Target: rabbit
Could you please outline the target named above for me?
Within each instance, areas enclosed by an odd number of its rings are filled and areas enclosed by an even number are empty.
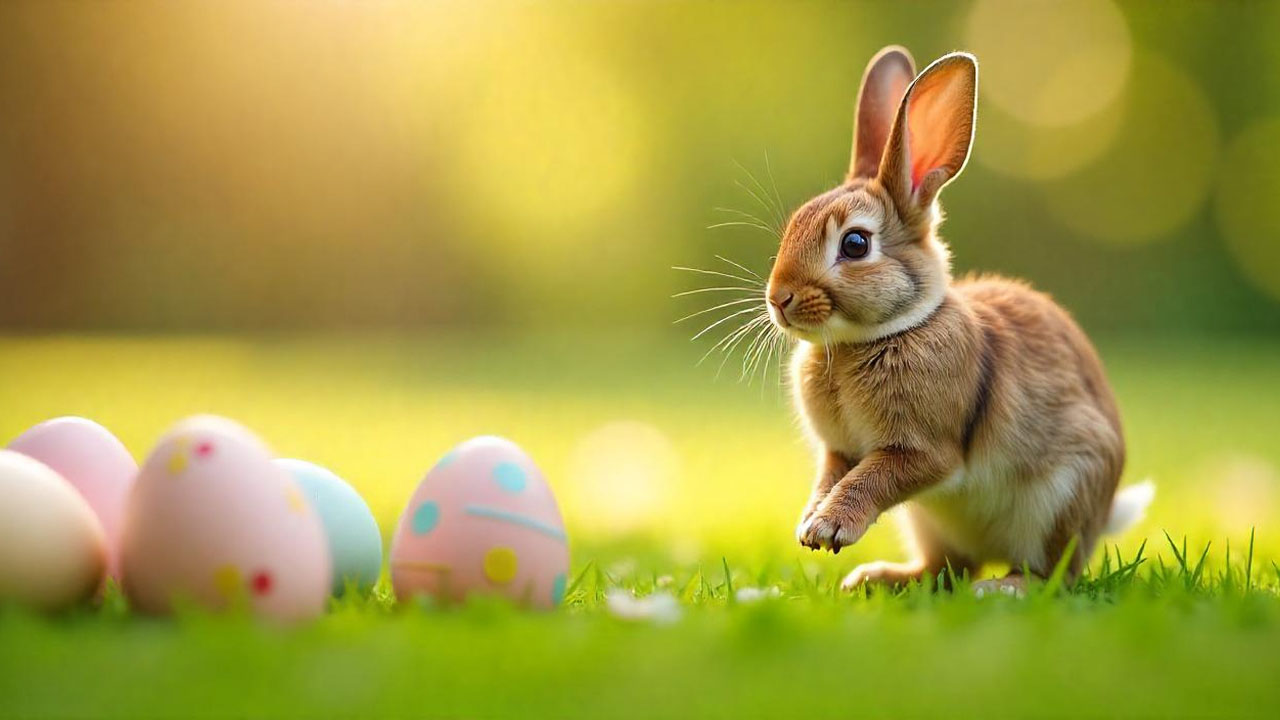
[[[798,342],[790,360],[790,385],[801,420],[818,449],[818,474],[795,535],[804,547],[837,551],[858,541],[880,514],[900,504],[913,559],[904,563],[874,562],[858,566],[841,583],[847,591],[871,583],[897,586],[950,570],[956,576],[977,572],[982,563],[1001,560],[1014,569],[1005,577],[981,582],[978,589],[1023,592],[1023,570],[1046,578],[1071,546],[1066,578],[1077,577],[1101,533],[1118,531],[1140,519],[1155,490],[1148,482],[1116,494],[1126,452],[1117,405],[1100,360],[1089,339],[1066,311],[1024,282],[987,274],[952,280],[949,249],[938,236],[940,191],[965,168],[974,136],[978,71],[976,57],[960,51],[943,56],[917,75],[907,50],[891,45],[877,54],[866,68],[858,98],[850,168],[843,184],[804,203],[787,221],[764,293],[770,321]]]

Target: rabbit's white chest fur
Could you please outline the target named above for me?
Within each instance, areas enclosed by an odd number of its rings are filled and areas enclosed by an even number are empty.
[[[823,446],[852,459],[862,458],[877,446],[877,433],[868,413],[857,404],[833,402],[835,395],[829,375],[825,375],[822,369],[813,370],[812,360],[815,355],[822,356],[824,349],[808,343],[801,343],[792,357],[792,385],[795,402],[810,435],[818,439]]]
[[[1057,468],[1045,478],[1030,479],[1017,477],[1011,470],[1011,465],[998,456],[978,459],[955,471],[945,480],[914,497],[907,503],[916,509],[917,522],[924,522],[951,546],[978,562],[994,559],[1006,560],[1015,565],[1024,562],[1032,566],[1040,566],[1055,559],[1044,557],[1045,540],[1063,509],[1076,494],[1080,476],[1072,467]]]

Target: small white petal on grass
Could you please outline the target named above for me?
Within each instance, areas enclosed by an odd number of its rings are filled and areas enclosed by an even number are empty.
[[[629,621],[649,621],[659,624],[670,624],[679,620],[682,612],[677,599],[669,592],[661,592],[638,598],[623,590],[615,589],[608,592],[606,596],[606,604],[609,611],[614,617]]]
[[[766,598],[776,598],[781,596],[781,592],[779,588],[775,587],[764,588],[748,587],[738,588],[735,594],[735,600],[739,603],[747,604],[757,602]]]
[[[674,583],[674,579],[672,575],[666,574],[657,578],[656,585],[659,588],[664,588],[671,587]]]
[[[1025,597],[1025,591],[1017,586],[1009,585],[991,581],[981,581],[975,584],[973,590],[975,597],[980,598],[987,597],[988,595],[1001,594],[1011,597],[1021,598]]]

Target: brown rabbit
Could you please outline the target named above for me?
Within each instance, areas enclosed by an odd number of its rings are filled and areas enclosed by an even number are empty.
[[[800,342],[791,361],[795,402],[819,450],[819,474],[796,534],[802,545],[836,551],[857,541],[882,512],[902,503],[916,557],[907,563],[876,562],[859,566],[843,582],[847,590],[868,582],[899,584],[951,567],[954,572],[975,571],[983,561],[1005,561],[1016,570],[996,585],[1022,588],[1021,567],[1045,577],[1075,537],[1079,540],[1068,566],[1070,578],[1079,573],[1099,535],[1136,522],[1154,494],[1149,483],[1115,494],[1126,454],[1116,404],[1095,349],[1066,311],[1024,283],[987,275],[952,282],[948,249],[937,236],[939,191],[962,171],[969,155],[976,118],[977,63],[969,53],[946,54],[917,75],[906,50],[889,46],[866,69],[858,101],[851,166],[845,183],[803,204],[788,221],[766,291],[772,321]]]

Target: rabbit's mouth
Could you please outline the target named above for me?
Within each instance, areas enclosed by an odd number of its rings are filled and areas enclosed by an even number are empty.
[[[835,309],[835,305],[829,293],[820,287],[808,286],[792,292],[775,291],[770,294],[768,306],[771,318],[779,328],[802,339],[809,340],[822,335],[824,327],[831,318]]]

